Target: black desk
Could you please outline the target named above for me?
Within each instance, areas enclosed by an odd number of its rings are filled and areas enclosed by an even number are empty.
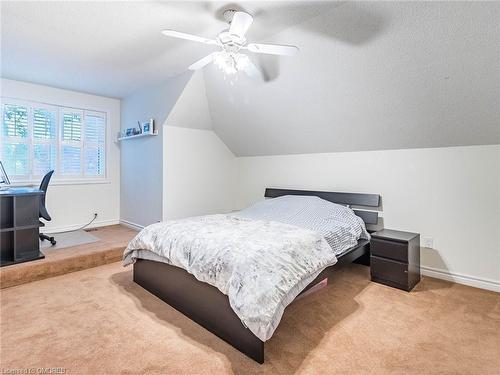
[[[17,263],[29,261],[44,258],[39,248],[39,227],[44,225],[39,220],[39,209],[40,199],[45,193],[37,188],[21,187],[0,190],[0,266],[5,266]]]

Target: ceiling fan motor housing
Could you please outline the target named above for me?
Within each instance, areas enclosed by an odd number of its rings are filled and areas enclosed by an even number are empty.
[[[236,10],[232,9],[227,9],[223,12],[223,16],[227,23],[228,22],[230,24],[232,20],[234,15],[236,12]]]
[[[227,29],[218,34],[217,39],[224,48],[226,50],[229,52],[236,52],[243,47],[246,43],[246,38],[238,35],[232,34]]]
[[[245,45],[247,41],[245,37],[240,35],[235,34],[230,32],[230,29],[226,29],[218,34],[217,39],[226,51],[234,53],[237,52]],[[233,9],[226,9],[223,14],[225,20],[231,25],[234,15],[238,11]]]

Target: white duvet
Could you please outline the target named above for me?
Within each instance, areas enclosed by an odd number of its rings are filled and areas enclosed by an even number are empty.
[[[265,341],[271,337],[279,322],[286,306],[325,268],[336,263],[337,259],[331,248],[322,236],[313,231],[282,223],[238,218],[227,215],[211,215],[180,220],[157,223],[144,228],[130,243],[124,253],[124,265],[130,264],[137,258],[159,260],[184,269],[200,280],[216,287],[229,298],[230,305],[241,320],[260,340]]]
[[[229,215],[212,215],[158,223],[146,227],[131,241],[124,253],[124,265],[131,264],[137,257],[163,262],[183,268],[199,280],[216,287],[229,298],[230,305],[241,320],[260,340],[265,341],[271,337],[279,322],[286,306],[327,267],[336,263],[336,256],[355,245],[359,238],[370,239],[363,222],[350,208],[331,203],[317,197],[286,196],[259,202],[245,210]]]

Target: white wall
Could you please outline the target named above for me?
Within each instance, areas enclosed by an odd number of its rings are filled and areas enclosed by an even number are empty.
[[[151,117],[155,119],[160,133],[159,137],[145,137],[122,142],[121,184],[121,221],[125,224],[142,227],[161,220],[229,211],[234,207],[234,188],[236,181],[236,162],[235,157],[211,129],[212,123],[206,97],[204,81],[202,72],[193,73],[189,72],[153,87],[146,88],[123,100],[122,105],[122,128],[135,127],[137,121],[145,121]]]
[[[164,189],[163,204],[163,220],[175,219],[192,216],[208,214],[229,212],[235,207],[235,190],[237,179],[237,161],[233,154],[212,130],[204,130],[164,126],[164,149],[163,182]]]
[[[143,137],[121,142],[121,209],[120,218],[123,223],[136,226],[144,226],[162,220],[163,172],[163,124],[180,96],[185,86],[191,77],[191,72],[184,74],[152,87],[148,87],[122,100],[122,129],[137,127],[137,121],[145,122],[153,117],[160,134],[156,137]]]
[[[53,181],[49,186],[46,202],[47,208],[52,218],[52,222],[48,222],[44,231],[55,231],[75,228],[87,223],[92,219],[94,213],[99,213],[94,226],[115,224],[119,223],[120,175],[120,154],[119,149],[113,141],[120,127],[120,100],[92,95],[45,86],[17,81],[1,79],[1,96],[19,99],[106,112],[107,116],[107,177],[105,183],[61,184]]]
[[[382,214],[386,228],[419,232],[422,237],[434,238],[434,249],[423,248],[421,264],[428,275],[441,277],[476,286],[500,291],[500,238],[498,234],[500,226],[500,145],[485,146],[336,153],[251,157],[239,158],[238,204],[239,209],[263,198],[264,188],[269,187],[294,188],[317,190],[377,193],[382,196]]]
[[[212,120],[206,96],[204,80],[202,72],[198,71],[192,76],[166,120],[164,125],[163,148],[163,220],[173,219],[208,214],[227,212],[231,211],[235,205],[235,188],[237,180],[237,164],[235,156],[212,130]]]

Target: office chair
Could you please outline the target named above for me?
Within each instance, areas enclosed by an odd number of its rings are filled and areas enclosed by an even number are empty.
[[[39,217],[44,219],[47,221],[51,221],[51,218],[46,208],[45,204],[46,194],[50,180],[54,171],[52,170],[47,173],[43,178],[39,189],[44,192],[40,200],[39,209]],[[56,245],[56,241],[54,238],[44,234],[40,232],[39,237],[41,241],[47,240],[51,242],[52,246]]]

